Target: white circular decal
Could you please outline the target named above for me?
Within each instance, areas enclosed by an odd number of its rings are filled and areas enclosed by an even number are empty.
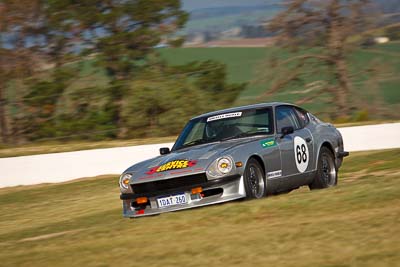
[[[309,160],[309,154],[308,147],[304,139],[298,136],[297,135],[294,139],[294,152],[295,160],[298,171],[302,173],[307,169]]]

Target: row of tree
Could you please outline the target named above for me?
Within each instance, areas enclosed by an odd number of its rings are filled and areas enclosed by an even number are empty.
[[[217,62],[194,62],[181,66],[170,66],[160,58],[155,48],[158,44],[167,42],[173,46],[179,46],[183,41],[175,34],[187,22],[188,14],[181,10],[180,0],[0,0],[0,135],[4,143],[51,138],[75,137],[79,138],[134,137],[169,135],[179,132],[183,124],[191,115],[231,105],[244,85],[227,84],[225,66]],[[311,102],[323,95],[334,108],[333,113],[336,118],[349,116],[355,104],[348,101],[353,93],[352,80],[376,75],[377,66],[368,66],[355,70],[349,66],[350,55],[358,45],[350,38],[365,31],[375,14],[369,0],[292,0],[285,3],[286,8],[267,24],[268,30],[276,35],[279,46],[287,48],[287,53],[273,54],[263,72],[268,82],[264,99],[271,99],[274,94],[293,85],[310,90],[297,104]],[[89,69],[93,72],[88,82],[77,83]]]
[[[351,95],[356,93],[353,87],[353,81],[362,78],[366,80],[379,76],[380,68],[379,64],[367,65],[355,70],[351,68],[351,57],[354,51],[360,47],[360,43],[350,40],[356,35],[363,35],[366,29],[372,28],[378,21],[378,13],[375,5],[369,0],[328,0],[324,1],[306,0],[293,0],[287,2],[284,10],[268,23],[268,28],[277,34],[279,45],[288,49],[288,56],[274,55],[268,63],[267,79],[271,81],[265,95],[270,96],[289,87],[294,85],[309,91],[304,98],[299,100],[298,104],[312,102],[324,95],[328,100],[326,104],[333,107],[331,118],[347,118],[355,108],[359,108],[356,102],[351,102]]]
[[[13,143],[39,139],[75,137],[79,138],[130,137],[176,134],[190,115],[212,109],[225,107],[233,101],[244,85],[230,85],[226,83],[225,65],[215,62],[195,62],[183,66],[171,67],[161,60],[155,48],[160,42],[166,42],[177,47],[183,42],[174,33],[185,25],[188,15],[182,10],[180,0],[137,0],[133,1],[117,0],[84,0],[80,1],[68,0],[0,0],[0,135],[3,143]],[[88,66],[97,74],[90,76],[93,80],[72,91],[71,86],[79,79]],[[96,78],[103,79],[103,84],[96,83]]]

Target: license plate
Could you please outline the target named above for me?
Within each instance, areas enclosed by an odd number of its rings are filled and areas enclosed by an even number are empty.
[[[187,203],[188,202],[185,194],[178,194],[176,195],[171,195],[173,196],[159,198],[157,199],[158,207],[160,208],[164,208],[177,205],[182,205]]]

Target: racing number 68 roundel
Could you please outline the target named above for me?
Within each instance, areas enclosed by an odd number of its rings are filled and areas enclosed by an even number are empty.
[[[308,166],[309,160],[309,154],[308,147],[304,139],[298,136],[297,135],[294,139],[294,153],[296,165],[299,172],[301,173],[305,172]]]

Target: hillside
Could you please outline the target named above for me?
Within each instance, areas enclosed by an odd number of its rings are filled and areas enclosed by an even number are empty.
[[[270,19],[278,13],[281,9],[281,5],[269,4],[271,5],[249,6],[238,7],[232,6],[208,8],[197,9],[190,12],[190,19],[182,32],[186,34],[197,32],[220,32],[228,30],[235,27],[240,27],[246,25],[256,25]]]
[[[194,48],[166,49],[162,50],[162,54],[171,64],[181,64],[190,62],[194,60],[204,60],[213,59],[227,64],[228,79],[232,82],[248,82],[247,89],[242,92],[236,101],[235,105],[249,104],[267,101],[274,101],[295,102],[304,96],[305,90],[301,87],[294,87],[270,97],[263,96],[269,86],[268,82],[262,79],[268,69],[266,62],[269,55],[274,54],[286,55],[282,51],[276,48]],[[373,88],[365,85],[363,80],[353,80],[354,91],[352,96],[354,101],[367,101],[378,108],[382,104],[377,104],[374,100],[382,100],[388,113],[388,115],[398,119],[400,115],[396,112],[400,107],[400,92],[398,88],[400,81],[400,43],[392,43],[384,45],[376,46],[370,49],[361,49],[355,52],[352,57],[352,67],[354,72],[362,66],[366,66],[369,64],[382,64],[387,67],[392,64],[394,68],[388,68],[379,80],[380,89],[377,93]],[[320,101],[314,101],[311,103],[306,103],[302,105],[315,113],[319,113],[324,116],[331,111],[330,107]]]
[[[233,7],[254,6],[258,6],[270,4],[278,4],[282,1],[280,0],[245,0],[247,1],[239,0],[200,0],[202,1],[196,0],[182,0],[183,8],[188,11],[191,11],[199,9],[210,8],[218,8],[230,6]]]
[[[273,54],[286,55],[283,51],[277,48],[253,48],[245,47],[237,48],[215,47],[213,48],[165,48],[159,50],[165,60],[174,65],[178,65],[196,61],[215,60],[227,64],[227,78],[229,83],[247,83],[246,89],[240,93],[233,105],[241,105],[272,101],[295,102],[302,98],[307,91],[301,86],[293,87],[269,97],[263,96],[269,87],[269,83],[263,78],[268,70],[267,60],[269,55]],[[369,113],[366,119],[378,120],[382,119],[386,120],[399,119],[400,99],[400,92],[398,88],[400,84],[400,43],[393,42],[388,44],[376,46],[366,49],[358,49],[352,56],[352,71],[356,72],[359,68],[379,64],[384,70],[377,81],[380,88],[365,84],[363,78],[359,80],[353,80],[353,86],[354,90],[351,101],[369,103]],[[64,94],[70,95],[78,91],[95,85],[101,88],[107,86],[108,80],[104,72],[94,66],[94,61],[88,61],[82,62],[83,70],[79,77],[73,81]],[[329,115],[332,111],[332,107],[323,103],[326,97],[322,96],[311,103],[304,103],[303,106],[324,119],[329,120]],[[10,87],[7,94],[10,102],[20,99],[23,94],[24,87],[16,83],[16,87]],[[374,110],[384,110],[384,115],[375,116]],[[99,94],[96,99],[102,99],[103,95]],[[366,112],[362,110],[358,112]]]
[[[192,0],[182,0],[183,7],[190,15],[189,20],[183,31],[186,34],[208,31],[215,32],[222,32],[234,27],[239,27],[245,25],[255,25],[270,19],[283,9],[284,0],[250,0],[246,1],[230,0],[208,0],[204,1]],[[400,12],[400,2],[397,0],[371,0],[374,6],[374,10],[386,15],[395,14]],[[400,16],[393,17],[384,19],[387,23],[392,23],[399,22]]]

